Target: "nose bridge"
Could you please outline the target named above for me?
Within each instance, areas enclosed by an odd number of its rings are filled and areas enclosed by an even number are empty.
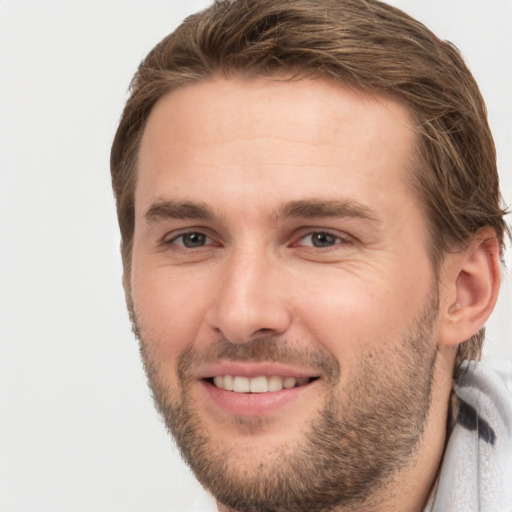
[[[265,248],[263,244],[252,243],[234,249],[226,259],[214,304],[210,322],[212,327],[233,343],[244,343],[256,336],[281,334],[286,330],[290,322],[290,310],[285,297],[284,291],[278,285],[279,263],[278,258]]]

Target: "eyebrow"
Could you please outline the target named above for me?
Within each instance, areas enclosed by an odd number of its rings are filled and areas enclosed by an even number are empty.
[[[206,205],[190,202],[188,201],[182,202],[166,200],[161,200],[152,204],[147,210],[144,215],[146,222],[153,223],[166,219],[193,219],[212,220],[218,217],[211,208]]]
[[[273,217],[277,221],[288,218],[320,218],[324,217],[341,218],[358,218],[380,225],[381,221],[374,211],[359,202],[350,199],[336,200],[313,199],[292,201],[282,204],[274,213]],[[167,219],[191,219],[214,220],[220,217],[206,204],[187,201],[159,200],[150,205],[144,215],[146,222],[153,223]]]
[[[381,225],[381,220],[375,212],[368,207],[356,201],[350,199],[336,200],[327,200],[321,199],[319,200],[303,200],[293,201],[283,204],[275,213],[276,219],[292,217],[307,218],[320,218],[324,217],[343,218],[357,218]]]

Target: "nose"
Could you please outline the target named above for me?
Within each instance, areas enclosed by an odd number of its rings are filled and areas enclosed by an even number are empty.
[[[209,327],[232,343],[244,343],[261,336],[270,336],[284,334],[291,324],[292,315],[282,271],[278,262],[266,255],[247,250],[233,253],[223,264],[214,300],[207,317]]]

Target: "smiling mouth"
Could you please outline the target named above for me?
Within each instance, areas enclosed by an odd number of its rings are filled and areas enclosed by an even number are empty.
[[[300,378],[273,376],[269,377],[265,376],[257,376],[252,378],[241,376],[224,375],[210,378],[205,380],[220,389],[237,393],[261,393],[276,392],[285,389],[289,389],[306,385],[318,379],[320,377],[304,377]]]

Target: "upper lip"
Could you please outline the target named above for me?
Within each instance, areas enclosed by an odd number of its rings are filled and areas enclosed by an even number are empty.
[[[319,377],[318,372],[306,369],[293,368],[285,364],[270,362],[259,362],[257,363],[245,362],[226,361],[208,365],[200,368],[195,374],[196,379],[208,379],[217,376],[231,375],[232,376],[241,376],[251,378],[262,376],[272,377],[273,376],[303,378],[310,378]]]

